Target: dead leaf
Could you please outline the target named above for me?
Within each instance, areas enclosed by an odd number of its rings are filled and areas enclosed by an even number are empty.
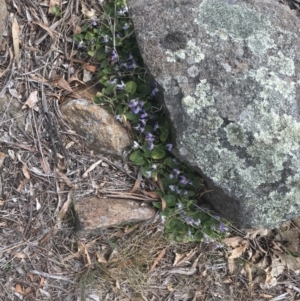
[[[133,187],[129,192],[129,193],[133,193],[139,188],[142,178],[142,173],[141,169],[139,169],[137,177],[135,183]]]
[[[16,284],[15,287],[16,291],[21,294],[25,293],[24,292],[21,285],[20,284]]]
[[[252,270],[250,264],[246,262],[244,266],[244,270],[245,269],[248,280],[249,290],[251,292],[253,288]]]
[[[53,12],[53,8],[56,6],[60,7],[61,3],[61,0],[50,0],[49,7],[49,14],[52,14]]]
[[[230,256],[227,258],[232,259],[237,258],[241,256],[245,251],[248,247],[249,245],[249,241],[245,240],[243,240],[240,245],[240,246],[235,247],[234,249],[230,251]]]
[[[24,164],[22,168],[23,175],[24,175],[26,179],[30,179],[30,176],[29,171],[26,165]]]
[[[41,27],[42,28],[46,31],[47,31],[47,32],[52,39],[56,38],[55,37],[54,35],[54,31],[49,27],[42,23],[38,21],[34,21],[33,23]]]
[[[68,194],[67,200],[62,207],[59,213],[59,217],[61,221],[62,220],[66,214],[70,207],[72,203],[72,189]]]
[[[163,197],[161,197],[161,202],[162,206],[161,211],[164,211],[166,209],[167,205],[167,204]]]
[[[228,258],[228,269],[230,274],[233,274],[235,267],[234,259],[232,258]]]
[[[279,231],[275,238],[276,242],[288,242],[288,244],[285,244],[285,247],[292,252],[296,253],[299,252],[299,230],[296,228],[291,228],[290,230],[284,231]]]
[[[73,185],[69,178],[64,174],[57,168],[56,167],[56,171],[58,175],[62,178],[68,187],[72,188],[73,186]]]
[[[160,261],[162,259],[166,252],[166,248],[165,248],[162,250],[161,251],[155,260],[150,269],[149,272],[150,273],[152,272]]]
[[[96,15],[96,13],[94,9],[91,9],[89,10],[86,5],[82,2],[81,4],[82,8],[82,12],[85,17],[91,19]]]
[[[48,161],[41,157],[40,159],[39,157],[39,161],[43,170],[45,174],[50,174],[51,171]]]
[[[226,245],[234,248],[241,244],[241,243],[244,239],[244,238],[240,236],[236,236],[234,237],[226,238],[222,240]]]
[[[22,109],[26,109],[26,106],[30,107],[28,108],[33,108],[37,103],[39,101],[38,96],[38,91],[34,91],[32,92],[31,92],[28,98],[25,103],[22,107]]]
[[[270,231],[267,229],[250,229],[246,231],[246,234],[244,238],[253,239],[257,237],[258,236],[264,236],[268,235]]]
[[[20,31],[18,23],[16,16],[14,16],[14,19],[12,25],[12,32],[13,44],[16,61],[16,65],[18,69],[19,61],[19,39]]]
[[[100,263],[107,263],[107,260],[105,258],[103,253],[99,251],[96,252],[97,261]]]
[[[57,82],[57,85],[64,89],[65,90],[69,92],[73,92],[73,91],[71,87],[68,83],[64,78],[59,78]]]
[[[157,178],[157,182],[159,186],[159,187],[163,194],[165,194],[163,184],[160,177],[158,175]]]
[[[92,65],[88,64],[85,64],[84,67],[85,69],[91,72],[95,72],[97,70],[97,66]]]
[[[160,197],[158,193],[154,191],[150,191],[142,190],[143,194],[145,194],[145,195],[150,197],[151,198],[155,199],[159,199]]]
[[[0,153],[0,168],[1,168],[4,162],[6,155],[5,153],[1,152]]]
[[[95,169],[102,161],[103,163],[103,160],[99,159],[101,160],[99,160],[91,165],[84,173],[82,176],[82,178],[86,178],[88,175],[88,173]]]
[[[82,241],[78,241],[78,250],[79,254],[83,257],[84,262],[86,266],[90,266],[91,264],[90,256],[89,256],[88,252],[87,247]]]
[[[175,253],[175,258],[173,264],[173,266],[181,266],[186,265],[191,263],[189,262],[196,253],[198,251],[195,249],[190,250],[192,251],[183,254]]]

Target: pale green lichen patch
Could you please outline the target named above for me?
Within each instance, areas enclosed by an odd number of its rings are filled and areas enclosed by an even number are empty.
[[[265,53],[268,49],[272,48],[276,48],[276,45],[273,39],[272,39],[267,31],[257,31],[246,39],[248,46],[252,51],[254,53],[257,55],[260,55]]]
[[[197,108],[194,109],[197,109],[198,111],[202,110],[202,108],[213,105],[214,103],[214,97],[213,97],[210,85],[208,84],[206,79],[200,80],[200,83],[197,85],[194,93],[197,98]]]
[[[285,80],[277,74],[275,73],[274,69],[269,69],[265,67],[262,67],[257,70],[250,70],[246,76],[252,77],[260,84],[263,89],[260,94],[261,99],[265,99],[272,98],[272,94],[271,92],[275,90],[281,94],[283,98],[288,100],[293,101],[295,96],[295,82],[289,80]],[[280,71],[280,65],[279,68]]]
[[[240,5],[231,5],[219,0],[204,0],[199,7],[198,18],[194,22],[198,24],[205,24],[208,31],[212,31],[212,33],[217,30],[222,29],[226,31],[229,35],[237,39],[246,39],[252,35],[256,32],[261,30],[266,27],[263,17],[253,10],[249,9],[244,6]]]
[[[196,45],[195,41],[188,41],[185,49],[180,49],[176,51],[169,50],[169,49],[165,51],[166,58],[167,62],[176,62],[176,58],[183,59],[192,59],[192,63],[198,63],[204,59],[205,57],[201,50],[201,48]]]
[[[285,56],[284,56],[282,52],[278,52],[278,57],[273,56],[269,56],[268,59],[268,65],[269,65],[271,69],[275,70],[276,68],[277,72],[278,72],[284,75],[293,76],[295,72],[295,70],[294,61],[291,59]]]
[[[227,126],[226,126],[225,130],[227,134],[227,138],[231,145],[237,146],[244,147],[248,144],[248,138],[242,127],[238,124],[237,124],[232,123]]]

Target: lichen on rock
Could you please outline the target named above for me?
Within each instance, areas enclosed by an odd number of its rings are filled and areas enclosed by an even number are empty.
[[[289,7],[270,0],[233,1],[229,0],[194,0],[188,1],[178,0],[172,5],[156,0],[145,5],[146,0],[135,1],[129,0],[129,10],[136,29],[138,41],[146,66],[163,89],[165,105],[168,111],[173,129],[175,143],[174,154],[198,170],[206,180],[206,186],[213,191],[206,195],[207,200],[230,220],[243,227],[273,227],[288,219],[300,214],[300,185],[296,185],[300,170],[300,78],[300,40],[298,36],[300,21]],[[179,43],[177,47],[164,48],[159,42],[168,35],[167,31],[185,33],[186,43]],[[154,47],[147,48],[150,38]]]

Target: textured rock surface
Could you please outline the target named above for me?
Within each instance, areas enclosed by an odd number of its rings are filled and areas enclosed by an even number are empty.
[[[120,157],[125,150],[130,147],[131,143],[129,135],[124,127],[119,122],[115,120],[113,116],[104,109],[88,100],[82,99],[73,99],[68,101],[61,106],[61,112],[67,124],[78,134],[85,138],[84,144],[89,148],[93,150],[97,153],[102,153]]]
[[[79,200],[74,203],[74,207],[77,217],[77,228],[83,232],[95,231],[102,228],[118,226],[123,224],[139,222],[148,220],[155,217],[156,212],[154,208],[147,205],[141,205],[141,202],[122,199],[113,199],[92,197]]]
[[[3,35],[5,28],[5,23],[7,12],[6,4],[5,0],[0,0],[0,43],[1,43],[3,36]]]
[[[207,186],[214,191],[205,196],[215,208],[230,220],[243,227],[273,227],[284,221],[300,214],[300,60],[299,20],[290,8],[273,0],[178,0],[174,1],[152,0],[128,0],[129,12],[134,24],[141,52],[148,69],[163,89],[164,101],[172,123],[174,140],[176,144],[175,152],[179,157],[198,169],[204,176]]]

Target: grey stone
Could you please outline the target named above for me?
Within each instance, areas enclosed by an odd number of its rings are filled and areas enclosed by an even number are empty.
[[[78,134],[85,138],[84,143],[86,147],[92,150],[96,153],[101,153],[111,155],[117,157],[122,157],[123,152],[127,150],[131,145],[130,136],[126,130],[119,122],[115,120],[112,114],[111,114],[103,108],[86,99],[71,99],[61,105],[61,112],[66,123]]]
[[[141,53],[147,68],[162,89],[166,108],[169,114],[173,132],[174,154],[198,170],[205,179],[207,188],[212,191],[204,196],[220,213],[240,227],[262,227],[271,228],[300,214],[300,41],[299,37],[300,21],[296,15],[289,7],[272,0],[241,0],[237,1],[221,0],[176,0],[172,1],[160,0],[128,0],[129,12],[134,24]]]
[[[112,227],[121,226],[125,224],[129,224],[150,220],[157,214],[154,208],[136,201],[121,199],[103,198],[91,197],[89,198],[83,198],[74,202],[74,207],[77,222],[76,227],[80,234],[94,233],[101,229]]]

